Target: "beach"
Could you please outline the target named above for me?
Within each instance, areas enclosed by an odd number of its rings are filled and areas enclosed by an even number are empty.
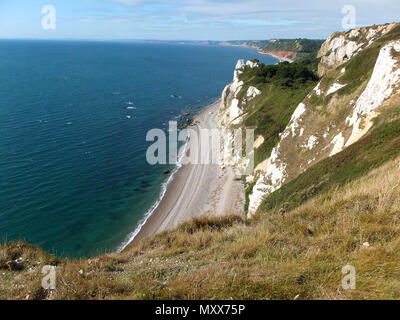
[[[171,181],[168,183],[167,188],[163,197],[156,208],[143,224],[140,230],[129,244],[133,244],[149,236],[168,230],[174,229],[182,223],[190,220],[196,217],[200,217],[209,215],[244,214],[244,187],[241,181],[236,179],[233,169],[229,167],[222,168],[216,164],[187,164],[181,166],[174,174]],[[195,124],[190,128],[198,131],[203,128],[212,129],[217,129],[217,117],[220,101],[218,101],[203,109],[194,119]],[[186,152],[191,150],[196,152],[197,144],[189,140],[186,147]]]
[[[258,50],[258,53],[264,55],[268,55],[273,57],[277,59],[279,59],[280,62],[285,62],[285,61],[290,63],[294,62],[294,60],[283,56],[275,52],[269,51],[266,52],[262,50]]]

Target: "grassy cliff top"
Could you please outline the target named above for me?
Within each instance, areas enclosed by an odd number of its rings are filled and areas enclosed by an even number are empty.
[[[247,220],[237,216],[230,216],[196,219],[175,229],[144,240],[120,254],[106,255],[91,259],[69,260],[52,257],[36,247],[21,243],[4,244],[0,248],[0,298],[5,299],[287,299],[361,299],[400,298],[398,289],[400,276],[398,265],[400,244],[400,170],[399,115],[397,106],[386,111],[376,120],[376,128],[363,139],[334,157],[313,167],[282,191],[285,196],[280,198],[272,195],[266,203],[271,203],[253,219]],[[55,290],[45,290],[41,288],[41,267],[48,264],[57,266],[57,286]],[[343,278],[342,269],[347,264],[354,266],[357,275],[356,290],[343,290],[340,282]],[[325,177],[332,181],[327,186]]]
[[[274,39],[276,40],[258,41],[257,46],[263,50],[268,51],[290,51],[298,53],[312,53],[320,48],[324,40],[300,39]]]

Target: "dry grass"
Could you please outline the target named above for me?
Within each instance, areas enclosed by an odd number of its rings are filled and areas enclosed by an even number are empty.
[[[176,230],[147,239],[120,254],[110,255],[88,260],[53,260],[40,250],[23,244],[4,245],[0,250],[1,274],[0,298],[19,299],[235,299],[363,299],[400,299],[400,196],[400,159],[389,162],[359,180],[316,198],[290,212],[273,212],[257,216],[249,222],[235,216],[198,219],[183,225]],[[45,291],[39,287],[42,275],[38,266],[29,272],[30,262],[35,261],[57,264],[57,290]],[[341,286],[342,268],[346,263],[356,268],[356,290],[343,290]],[[20,270],[8,270],[3,261],[17,259],[22,256],[25,262]]]

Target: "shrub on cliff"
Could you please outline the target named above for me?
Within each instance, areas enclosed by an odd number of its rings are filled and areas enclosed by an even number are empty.
[[[254,86],[264,83],[270,83],[272,82],[279,85],[289,87],[297,87],[298,84],[302,84],[308,81],[314,81],[318,80],[317,75],[304,65],[297,63],[293,63],[283,62],[276,65],[266,65],[262,64],[257,68],[249,68],[243,75],[242,79]]]

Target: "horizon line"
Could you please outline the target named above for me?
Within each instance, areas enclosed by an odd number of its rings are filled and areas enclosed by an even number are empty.
[[[110,38],[61,38],[27,38],[23,37],[19,38],[8,38],[0,37],[0,41],[7,40],[30,40],[35,41],[33,40],[50,41],[146,41],[169,42],[194,42],[192,43],[200,42],[216,42],[220,43],[237,42],[263,41],[280,40],[326,40],[326,38],[308,38],[304,37],[284,38],[276,38],[254,39],[244,40],[240,39],[222,40],[188,40],[190,39],[182,40],[176,40],[170,39],[166,40],[156,39],[149,39],[127,38],[116,39]]]

